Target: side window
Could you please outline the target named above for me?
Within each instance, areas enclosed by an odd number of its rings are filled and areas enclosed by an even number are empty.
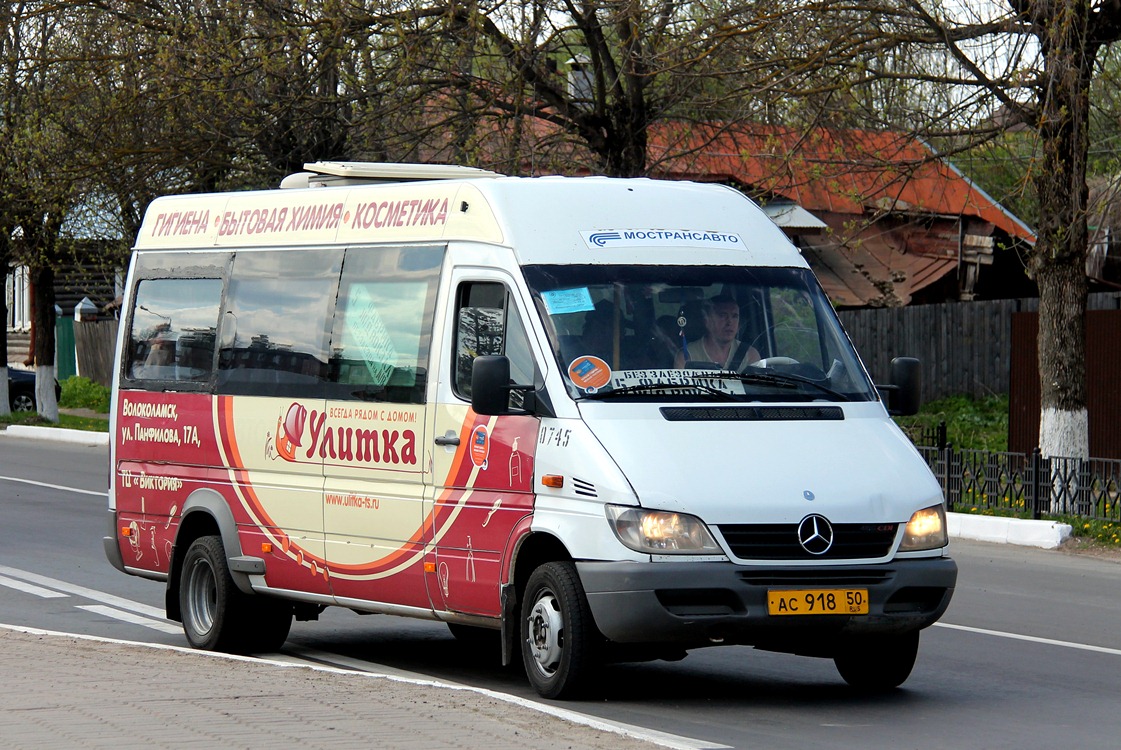
[[[235,258],[221,324],[217,390],[222,393],[268,396],[322,396],[327,378],[331,326],[342,261],[342,249],[317,249],[307,251],[267,251],[239,253]]]
[[[170,383],[201,383],[209,381],[213,371],[216,331],[223,284],[222,279],[208,278],[181,279],[162,278],[140,280],[135,293],[129,335],[126,377],[134,380]]]
[[[458,396],[469,400],[471,396],[471,371],[474,358],[483,355],[505,355],[510,359],[511,377],[516,384],[534,384],[536,371],[527,335],[519,313],[504,284],[489,282],[462,283],[457,294],[455,370],[453,377],[453,387]]]
[[[424,403],[435,298],[444,248],[349,248],[346,253],[332,335],[330,375],[333,384],[331,398],[413,403]]]

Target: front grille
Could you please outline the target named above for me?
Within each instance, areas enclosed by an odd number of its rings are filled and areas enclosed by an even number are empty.
[[[836,569],[816,567],[779,570],[742,570],[737,573],[740,580],[749,585],[766,586],[837,587],[841,586],[858,587],[867,587],[885,584],[895,577],[893,570],[843,567]]]
[[[830,560],[882,558],[890,552],[896,535],[897,524],[833,524],[833,544],[825,554],[814,555],[803,549],[798,540],[798,524],[746,524],[718,525],[718,529],[723,536],[734,556],[741,559],[762,560]]]

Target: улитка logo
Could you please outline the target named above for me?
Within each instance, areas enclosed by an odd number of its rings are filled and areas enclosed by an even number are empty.
[[[290,462],[295,461],[296,449],[302,445],[303,434],[307,418],[307,409],[299,403],[292,403],[289,407],[286,414],[278,419],[275,442],[277,453],[285,460]]]
[[[401,429],[355,426],[335,421],[328,423],[328,414],[314,409],[309,412],[303,405],[293,402],[278,419],[275,440],[275,449],[278,456],[287,462],[320,459],[371,464],[417,464],[416,433],[411,429]],[[297,455],[302,448],[303,456]]]

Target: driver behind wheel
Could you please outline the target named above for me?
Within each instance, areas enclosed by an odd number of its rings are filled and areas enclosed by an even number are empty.
[[[752,346],[747,346],[745,352],[740,354],[741,342],[737,337],[740,325],[740,308],[730,295],[722,294],[704,301],[703,308],[703,318],[705,333],[700,339],[685,343],[683,350],[678,352],[675,361],[675,368],[684,368],[687,362],[697,361],[715,363],[718,368],[726,370],[738,370],[760,359],[760,353]]]

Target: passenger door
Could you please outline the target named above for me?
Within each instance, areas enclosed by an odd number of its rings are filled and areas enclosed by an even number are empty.
[[[452,611],[496,617],[501,614],[499,590],[504,574],[503,557],[518,523],[530,515],[533,505],[534,456],[539,420],[532,416],[479,416],[470,407],[471,364],[477,355],[504,354],[511,360],[511,379],[520,384],[540,384],[541,377],[524,323],[524,315],[509,280],[496,273],[457,271],[453,275],[453,308],[444,337],[443,357],[432,436],[436,445],[433,460],[434,502],[432,524],[436,555],[433,599]]]
[[[219,345],[214,412],[230,489],[237,501],[235,507],[245,554],[266,556],[266,582],[270,587],[328,595],[329,583],[325,561],[322,500],[323,466],[316,429],[325,410],[330,324],[343,256],[341,248],[313,248],[309,249],[239,251],[235,257],[218,334]]]
[[[332,335],[331,387],[322,424],[318,428],[320,450],[324,463],[324,517],[327,560],[334,594],[338,599],[383,602],[406,608],[432,610],[424,579],[423,559],[430,530],[425,523],[425,469],[431,456],[431,441],[425,437],[430,418],[426,403],[430,346],[443,247],[423,247],[351,247],[346,252]]]

